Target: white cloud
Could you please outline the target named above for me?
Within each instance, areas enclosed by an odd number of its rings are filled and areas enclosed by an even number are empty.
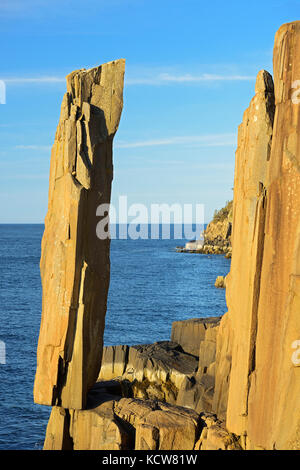
[[[164,85],[172,83],[182,84],[195,83],[221,82],[240,81],[254,81],[257,77],[250,75],[230,75],[208,74],[206,73],[198,75],[186,74],[182,75],[178,75],[166,73],[162,73],[155,76],[142,78],[142,77],[130,77],[126,79],[125,84],[128,85]]]
[[[141,141],[129,142],[120,141],[116,141],[115,148],[130,148],[149,147],[156,146],[179,145],[193,145],[209,147],[228,146],[236,146],[236,134],[212,134],[208,135],[188,136],[175,136],[163,139],[154,139]]]
[[[198,75],[192,74],[181,74],[160,73],[146,77],[138,76],[125,76],[125,85],[129,86],[140,85],[157,86],[175,84],[194,84],[224,82],[251,81],[255,81],[256,77],[251,75],[245,75],[233,74],[229,75],[217,74],[208,74],[206,73]],[[20,84],[24,85],[37,84],[49,84],[66,83],[66,78],[61,76],[41,76],[37,77],[17,77],[1,78],[7,84],[11,84],[15,85]]]
[[[65,77],[49,77],[45,76],[47,77],[20,77],[4,78],[3,81],[8,84],[43,84],[60,83],[64,82],[65,84],[66,80]]]
[[[48,151],[51,150],[52,147],[51,146],[37,145],[19,145],[15,146],[16,149],[25,150],[37,150],[39,151],[44,150]]]
[[[178,145],[193,146],[210,147],[235,146],[237,136],[233,133],[226,134],[217,134],[186,136],[175,136],[163,139],[153,139],[141,141],[126,142],[116,139],[114,147],[120,149],[141,148],[159,146],[167,146]],[[14,149],[23,150],[50,151],[53,146],[47,145],[37,145],[32,144],[28,145],[16,145]]]
[[[203,135],[181,136],[173,136],[163,139],[154,139],[128,142],[116,139],[115,142],[114,147],[120,149],[140,148],[158,146],[184,145],[187,146],[215,147],[224,146],[235,146],[237,137],[235,133],[227,133],[225,134],[213,134]],[[52,145],[46,145],[27,144],[23,145],[16,145],[14,149],[23,150],[51,151]]]
[[[45,173],[39,174],[27,174],[23,173],[25,174],[17,174],[7,175],[5,176],[5,180],[47,180],[49,179],[49,175]]]

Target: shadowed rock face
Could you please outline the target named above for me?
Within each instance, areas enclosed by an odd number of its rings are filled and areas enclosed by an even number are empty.
[[[149,399],[156,399],[170,403],[175,404],[179,389],[186,378],[191,376],[196,372],[198,364],[198,358],[185,353],[179,344],[165,341],[147,345],[141,345],[131,346],[121,345],[104,347],[101,370],[98,381],[116,379],[120,381],[126,391],[126,396],[132,396],[136,398]]]
[[[117,380],[122,388],[122,396],[138,398],[143,400],[154,399],[171,404],[190,408],[198,412],[211,412],[214,388],[214,383],[216,351],[216,339],[219,325],[220,317],[202,318],[174,322],[172,328],[172,337],[176,336],[181,341],[181,345],[168,340],[148,345],[141,345],[131,346],[121,345],[104,347],[102,362],[98,385],[104,381]],[[183,350],[183,346],[195,348],[197,344],[197,357]]]
[[[81,409],[85,407],[87,392],[97,379],[101,364],[104,323],[110,272],[109,251],[109,240],[100,240],[95,233],[99,219],[96,215],[97,206],[110,203],[111,185],[113,176],[112,149],[113,138],[117,130],[123,106],[123,85],[125,60],[117,60],[92,69],[75,71],[67,77],[67,92],[64,96],[51,159],[48,210],[45,222],[40,266],[43,291],[42,317],[37,355],[37,367],[34,389],[34,399],[36,403],[48,405],[59,405],[65,408]]]

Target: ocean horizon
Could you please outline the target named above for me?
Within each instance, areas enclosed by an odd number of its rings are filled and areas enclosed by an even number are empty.
[[[230,268],[230,260],[221,255],[203,255],[176,252],[177,241],[158,239],[136,240],[126,239],[124,240],[111,240],[111,277],[109,290],[104,338],[104,345],[129,344],[147,344],[159,341],[170,340],[172,322],[185,319],[223,315],[226,311],[225,289],[215,289],[214,284],[217,275],[226,275]],[[6,354],[6,364],[0,364],[0,383],[2,399],[0,405],[0,449],[24,450],[42,448],[51,407],[40,406],[33,403],[33,386],[36,367],[36,351],[40,325],[42,293],[39,268],[41,240],[44,228],[43,224],[0,224],[0,261],[2,272],[0,283],[0,340],[5,344]]]

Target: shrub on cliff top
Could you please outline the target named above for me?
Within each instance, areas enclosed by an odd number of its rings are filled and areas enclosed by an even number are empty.
[[[213,222],[221,222],[230,217],[232,213],[233,200],[229,201],[227,201],[225,207],[219,210],[215,210],[213,218]]]

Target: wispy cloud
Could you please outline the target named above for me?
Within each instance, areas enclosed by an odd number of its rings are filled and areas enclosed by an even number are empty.
[[[214,134],[204,135],[182,136],[173,136],[163,139],[152,139],[148,140],[125,142],[127,141],[116,140],[115,144],[115,148],[122,149],[138,148],[160,146],[170,146],[174,145],[195,146],[208,147],[231,146],[236,146],[236,134],[232,133],[228,133],[226,134]],[[21,150],[50,151],[52,147],[51,145],[40,145],[31,144],[27,145],[16,145],[15,149]]]
[[[47,151],[51,150],[52,147],[51,146],[41,145],[18,145],[14,147],[17,149],[24,150],[28,150]]]
[[[188,74],[176,76],[177,75],[162,74],[160,78],[164,81],[180,82],[190,82],[213,81],[244,81],[255,80],[255,76],[232,75],[222,75],[210,74],[194,75]]]
[[[3,81],[8,84],[43,84],[60,83],[64,82],[65,84],[66,80],[65,77],[50,76],[47,76],[43,77],[19,77],[3,78]]]
[[[227,134],[218,134],[186,136],[175,136],[163,139],[155,139],[140,141],[129,142],[119,141],[116,142],[115,147],[120,149],[123,148],[131,148],[150,147],[157,146],[180,145],[193,145],[210,147],[227,146],[232,146],[236,145],[236,134],[229,133]]]
[[[131,77],[127,78],[125,83],[128,85],[165,85],[173,83],[179,84],[221,82],[248,81],[254,81],[257,77],[250,75],[231,75],[209,74],[206,73],[198,75],[189,74],[179,75],[166,73],[162,73],[155,76],[149,77]]]
[[[145,77],[141,76],[125,76],[125,85],[130,86],[139,85],[158,86],[174,84],[182,85],[193,84],[224,82],[236,82],[255,81],[256,77],[251,75],[246,75],[232,74],[228,75],[224,74],[210,74],[204,73],[199,75],[193,74],[180,74],[160,73],[158,74]],[[66,78],[62,76],[41,76],[37,77],[15,77],[1,78],[7,85],[45,84],[53,84],[66,83]]]
[[[39,174],[29,174],[23,173],[25,174],[17,174],[5,175],[5,180],[47,180],[49,179],[49,175],[47,173]]]

